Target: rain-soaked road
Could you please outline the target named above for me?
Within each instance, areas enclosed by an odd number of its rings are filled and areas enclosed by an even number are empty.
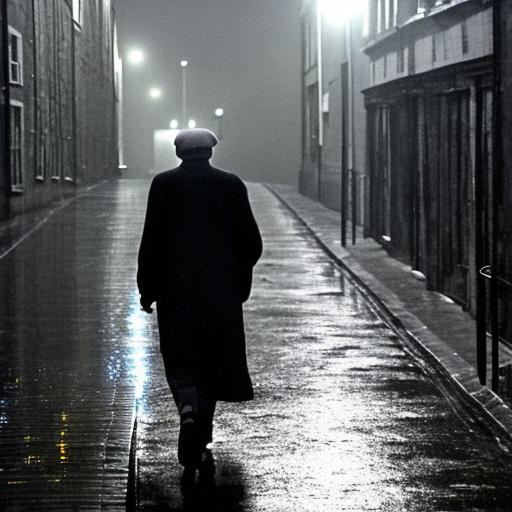
[[[415,361],[404,349],[399,339],[371,310],[366,301],[318,247],[301,224],[262,186],[251,186],[253,207],[264,237],[264,256],[256,268],[253,294],[245,309],[249,362],[256,387],[256,401],[241,405],[221,404],[217,414],[213,450],[217,459],[217,476],[215,489],[197,487],[182,495],[179,484],[180,471],[175,461],[177,423],[155,349],[140,427],[139,468],[139,510],[342,511],[439,511],[512,510],[512,461],[493,439],[463,414],[457,413],[421,368],[424,363]]]
[[[304,228],[262,186],[251,186],[254,209],[264,235],[265,253],[257,268],[253,295],[246,307],[246,325],[250,366],[256,387],[257,400],[243,405],[221,404],[217,416],[214,449],[218,467],[215,488],[195,488],[192,494],[182,494],[174,455],[176,426],[173,407],[159,365],[154,319],[139,312],[134,278],[136,257],[148,186],[144,181],[122,181],[97,188],[54,214],[44,225],[0,261],[0,510],[122,510],[133,401],[140,397],[139,497],[142,510],[220,510],[273,511],[346,510],[433,511],[512,510],[512,460],[482,428],[453,408],[389,328],[372,312],[365,300],[316,245]]]

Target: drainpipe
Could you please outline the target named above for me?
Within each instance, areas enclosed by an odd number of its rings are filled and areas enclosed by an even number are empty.
[[[9,43],[8,20],[8,0],[2,0],[1,8],[2,24],[1,28],[2,46],[2,77],[4,82],[2,86],[4,113],[3,111],[3,123],[4,127],[3,134],[3,148],[4,146],[3,162],[5,190],[5,209],[4,213],[6,217],[10,217],[10,204],[11,176],[10,172],[11,168],[10,155],[10,89],[9,56]]]
[[[318,84],[318,133],[317,176],[317,200],[321,202],[322,194],[322,158],[323,136],[323,114],[322,110],[323,96],[323,77],[322,54],[322,13],[321,2],[317,0],[316,16],[317,40],[317,62]]]
[[[498,392],[499,384],[499,309],[499,282],[498,278],[499,270],[499,262],[497,245],[500,227],[499,218],[499,206],[501,202],[501,191],[503,160],[502,115],[501,103],[502,89],[501,61],[502,57],[501,24],[501,0],[493,0],[492,6],[493,12],[493,72],[494,76],[493,91],[493,160],[492,183],[492,245],[490,292],[490,307],[492,342],[492,389]]]

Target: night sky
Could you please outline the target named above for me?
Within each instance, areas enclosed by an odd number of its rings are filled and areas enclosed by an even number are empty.
[[[131,175],[147,176],[153,162],[152,135],[154,129],[167,129],[171,118],[181,118],[181,60],[186,59],[189,63],[187,70],[188,117],[196,120],[199,126],[217,130],[217,122],[213,113],[218,106],[225,110],[224,138],[214,157],[214,165],[231,170],[247,180],[296,183],[300,162],[300,0],[116,0],[120,50],[124,62],[125,114],[125,160]],[[130,48],[140,48],[147,56],[139,67],[129,63],[126,57]],[[148,89],[152,86],[160,87],[164,93],[158,102],[149,98]]]

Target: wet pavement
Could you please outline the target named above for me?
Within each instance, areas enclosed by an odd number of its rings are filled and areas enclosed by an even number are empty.
[[[250,185],[254,209],[264,235],[265,253],[256,270],[253,296],[245,307],[249,362],[255,384],[256,400],[243,404],[220,404],[216,418],[213,449],[217,462],[216,485],[200,483],[186,492],[180,486],[181,472],[175,457],[177,426],[175,412],[159,358],[155,318],[140,312],[134,278],[137,252],[149,182],[125,180],[95,188],[48,217],[15,248],[0,258],[0,510],[124,510],[133,409],[138,413],[137,464],[138,510],[307,511],[311,510],[392,511],[512,511],[512,461],[507,449],[433,383],[430,366],[415,356],[371,308],[366,300],[319,248],[310,235],[266,188]],[[18,221],[12,242],[24,237]],[[4,225],[0,233],[2,240],[10,235]]]
[[[181,471],[175,456],[178,425],[174,406],[167,388],[158,351],[155,320],[149,321],[153,339],[146,348],[148,382],[140,405],[137,452],[138,510],[307,511],[512,511],[512,460],[508,450],[450,396],[426,361],[419,359],[383,321],[356,288],[315,243],[310,234],[267,189],[253,184],[250,189],[254,210],[264,237],[264,254],[256,270],[252,296],[245,309],[249,364],[255,384],[256,400],[243,404],[220,404],[216,416],[213,450],[217,463],[216,484],[198,482],[192,489],[180,488]]]
[[[136,364],[139,343],[137,318],[138,296],[134,279],[137,249],[144,212],[143,192],[121,182],[95,188],[83,196],[36,220],[34,232],[16,218],[11,232],[3,225],[2,240],[22,241],[10,252],[4,242],[4,256],[0,261],[0,340],[0,510],[124,510],[125,504],[129,444],[137,386],[142,377]]]

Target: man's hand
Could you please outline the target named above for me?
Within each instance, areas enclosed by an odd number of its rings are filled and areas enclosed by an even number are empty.
[[[141,310],[142,310],[147,313],[150,314],[153,312],[153,308],[151,306],[153,302],[153,301],[145,297],[141,296],[140,299]]]

